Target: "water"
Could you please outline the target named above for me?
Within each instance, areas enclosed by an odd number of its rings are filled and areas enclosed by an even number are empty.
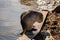
[[[19,33],[20,33],[22,29],[20,23],[20,16],[22,12],[26,9],[28,9],[24,7],[26,6],[20,4],[19,1],[20,0],[0,0],[0,40],[15,40],[19,37]]]

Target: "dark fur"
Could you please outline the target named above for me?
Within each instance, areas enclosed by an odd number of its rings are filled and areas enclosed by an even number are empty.
[[[26,11],[25,13],[21,15],[21,20],[22,28],[27,30],[31,30],[32,28],[33,23],[37,21],[38,23],[39,21],[39,23],[43,21],[43,15],[41,13],[34,11],[30,11],[30,12],[26,14]]]

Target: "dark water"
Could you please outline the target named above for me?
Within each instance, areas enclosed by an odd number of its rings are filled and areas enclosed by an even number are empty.
[[[19,36],[19,34],[21,31],[20,18],[20,16],[23,10],[24,11],[26,9],[25,6],[20,4],[19,1],[20,0],[0,0],[0,40],[16,40]],[[24,8],[25,8],[25,9],[24,10]]]

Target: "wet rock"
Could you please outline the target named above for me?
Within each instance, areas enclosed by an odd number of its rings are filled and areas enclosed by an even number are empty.
[[[38,10],[42,9],[49,10],[56,8],[59,4],[60,6],[60,0],[20,0],[20,2],[22,5],[31,6],[31,9],[40,9]]]

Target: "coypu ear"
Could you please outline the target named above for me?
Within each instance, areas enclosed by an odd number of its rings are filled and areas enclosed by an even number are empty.
[[[56,7],[52,12],[52,13],[56,12],[54,13],[60,13],[60,5]]]
[[[28,12],[29,11],[27,11],[26,11],[22,13],[20,17],[21,17],[21,21],[24,17],[24,15],[25,17]]]
[[[23,12],[21,15],[21,20],[22,20],[26,13],[27,12]]]

